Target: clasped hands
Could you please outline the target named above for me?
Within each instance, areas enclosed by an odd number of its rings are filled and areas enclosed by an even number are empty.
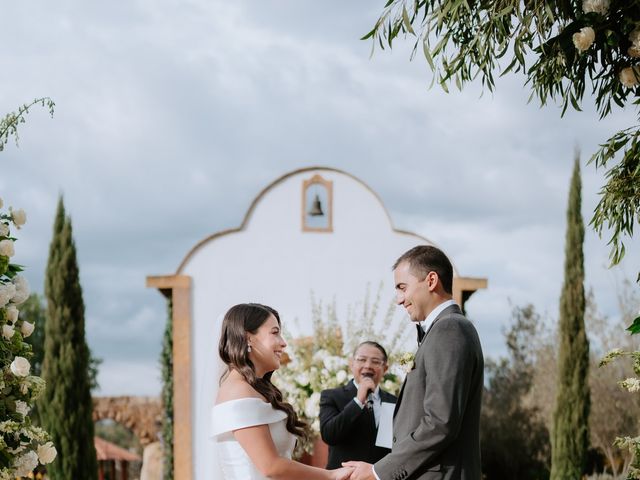
[[[333,471],[337,474],[334,480],[377,480],[373,472],[373,465],[365,462],[357,461],[342,462],[343,468],[338,469]]]

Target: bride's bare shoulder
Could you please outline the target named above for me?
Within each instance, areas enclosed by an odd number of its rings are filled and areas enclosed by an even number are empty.
[[[261,400],[265,400],[257,391],[250,386],[242,376],[235,371],[231,371],[227,377],[223,381],[219,388],[219,389],[215,404],[219,404],[228,401],[246,398],[256,398]]]

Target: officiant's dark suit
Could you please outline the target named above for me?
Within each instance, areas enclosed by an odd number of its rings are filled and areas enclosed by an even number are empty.
[[[324,442],[329,444],[328,469],[340,468],[342,462],[353,460],[361,460],[370,463],[376,462],[389,453],[390,449],[376,446],[377,429],[374,409],[379,409],[379,402],[396,403],[395,396],[379,388],[378,384],[386,370],[386,352],[380,353],[378,348],[370,346],[376,342],[365,343],[358,347],[350,363],[354,377],[359,384],[369,382],[377,387],[377,394],[371,397],[361,392],[362,401],[357,400],[358,390],[353,380],[342,386],[321,392],[319,420],[321,436]],[[383,358],[385,367],[369,365],[371,359],[376,361]],[[375,398],[375,406],[366,404],[367,398]],[[372,355],[373,359],[366,358],[367,352]],[[366,386],[362,385],[361,391],[367,392]]]
[[[479,428],[484,364],[479,337],[472,323],[465,318],[451,297],[453,270],[451,264],[443,252],[432,246],[420,246],[407,252],[394,264],[394,275],[398,304],[404,306],[412,321],[424,325],[425,333],[416,353],[414,367],[408,374],[400,392],[393,419],[392,452],[372,466],[361,462],[353,462],[352,480],[371,480],[377,477],[382,480],[481,480]]]

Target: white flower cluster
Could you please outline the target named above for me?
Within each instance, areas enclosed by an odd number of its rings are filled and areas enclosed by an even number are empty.
[[[595,32],[593,28],[587,26],[582,28],[579,32],[574,33],[572,38],[574,45],[579,52],[583,52],[589,49],[595,40]]]
[[[623,388],[632,393],[639,392],[640,392],[640,379],[631,377],[619,382],[619,385]]]
[[[596,40],[596,32],[593,27],[601,28],[601,22],[595,21],[592,26],[585,26],[572,35],[572,40],[577,52],[582,53],[590,49]],[[636,87],[640,82],[640,66],[632,66],[622,67],[618,72],[618,78],[622,85],[628,88]],[[611,5],[609,0],[583,0],[582,5],[583,13],[588,14],[595,13],[603,17],[607,16]],[[635,29],[628,34],[630,45],[625,53],[631,58],[640,58],[640,29]]]
[[[0,468],[0,480],[6,480],[29,476],[39,464],[47,464],[54,460],[57,453],[47,433],[40,428],[32,426],[29,416],[34,401],[44,392],[45,382],[39,377],[30,375],[31,367],[29,360],[31,349],[23,340],[34,332],[34,324],[20,318],[19,307],[29,298],[30,290],[26,278],[19,274],[22,268],[9,262],[15,254],[14,239],[11,235],[11,223],[18,229],[26,223],[25,210],[9,208],[9,214],[0,212],[0,332],[3,351],[9,353],[0,364],[0,403],[5,411],[10,413],[9,419],[0,423],[0,455],[4,460],[5,467]],[[0,209],[4,205],[0,198]]]
[[[640,57],[640,30],[636,29],[629,34],[628,38],[631,43],[631,45],[627,51],[628,55],[635,58]]]
[[[610,6],[610,0],[583,0],[583,5],[582,3],[584,13],[589,13],[594,12],[599,14],[603,16],[607,14]]]

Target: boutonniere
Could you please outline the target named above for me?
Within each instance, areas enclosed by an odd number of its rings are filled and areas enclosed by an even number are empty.
[[[405,373],[409,373],[411,370],[415,369],[415,355],[409,352],[405,352],[399,359],[399,363],[401,367]]]

